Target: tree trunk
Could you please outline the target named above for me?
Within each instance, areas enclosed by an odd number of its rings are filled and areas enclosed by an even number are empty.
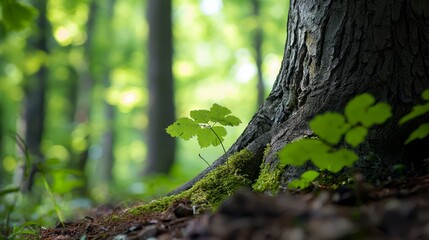
[[[105,126],[103,134],[102,143],[102,149],[103,153],[101,159],[99,167],[100,180],[103,185],[107,185],[112,182],[113,178],[113,169],[115,160],[114,156],[115,142],[116,139],[115,134],[116,107],[107,102],[105,99],[103,105],[104,109]],[[100,62],[100,67],[102,70],[102,80],[104,89],[109,89],[111,86],[111,82],[110,71],[111,65],[110,61]],[[112,20],[114,16],[114,8],[117,0],[108,0],[105,5],[106,9],[105,11],[106,23],[112,24]],[[110,59],[109,54],[112,50],[108,48],[104,51],[105,59]],[[113,29],[108,29],[104,33],[108,35],[107,37],[111,36]]]
[[[148,0],[147,15],[149,27],[148,51],[149,53],[148,59],[149,69],[148,79],[149,85],[149,108],[148,112],[149,120],[147,131],[148,154],[146,160],[144,174],[159,173],[168,173],[175,159],[175,140],[165,132],[165,128],[174,121],[175,117],[174,92],[172,68],[172,43],[171,0],[160,1],[158,0]]]
[[[103,105],[104,109],[105,126],[102,139],[102,146],[103,152],[100,163],[99,168],[100,179],[102,184],[107,184],[113,181],[113,176],[114,157],[115,139],[115,131],[116,111],[116,107],[111,105],[105,100]],[[109,72],[106,67],[103,79],[103,84],[106,90],[111,86],[111,80],[109,74]]]
[[[263,56],[262,51],[263,33],[260,20],[260,0],[252,0],[253,11],[253,15],[257,22],[257,26],[254,31],[253,36],[253,40],[255,55],[255,60],[257,71],[257,105],[258,107],[262,105],[264,101],[265,95],[265,88],[262,69],[262,58]]]
[[[4,160],[6,153],[5,154],[4,140],[4,132],[5,124],[3,118],[4,117],[3,110],[3,102],[4,101],[0,102],[0,159]],[[3,185],[3,181],[5,182],[7,174],[3,167],[1,167],[0,170],[0,189],[2,189]]]
[[[299,137],[312,135],[307,123],[316,115],[328,111],[343,112],[346,103],[354,96],[368,91],[381,101],[385,101],[392,105],[393,117],[384,125],[371,129],[364,146],[357,151],[362,154],[374,154],[380,165],[376,168],[365,168],[365,164],[361,158],[356,165],[363,168],[365,174],[370,177],[376,175],[381,178],[391,173],[393,164],[402,163],[407,165],[420,164],[427,154],[404,147],[404,141],[412,129],[416,128],[418,122],[401,127],[397,124],[400,117],[409,112],[412,106],[417,103],[423,90],[429,87],[429,2],[425,0],[405,1],[407,0],[349,1],[331,0],[323,1],[315,1],[291,0],[288,24],[288,37],[281,68],[272,91],[264,104],[254,116],[241,136],[228,152],[230,154],[244,148],[260,153],[269,143],[271,147],[264,160],[266,164],[277,164],[277,152],[288,143]],[[222,156],[211,166],[193,180],[173,192],[178,192],[188,188],[195,182],[218,165],[225,161],[226,156]],[[305,169],[288,167],[281,178],[284,183],[297,176]],[[421,141],[416,147],[428,145],[428,140]]]
[[[78,69],[76,69],[78,76],[76,80],[73,106],[73,120],[76,127],[84,126],[89,127],[91,117],[92,95],[94,80],[92,54],[93,35],[95,26],[95,17],[98,13],[98,6],[95,0],[89,3],[89,9],[88,18],[86,26],[87,39],[84,45],[85,57]],[[87,130],[85,137],[85,141],[87,145],[85,149],[74,154],[73,156],[73,160],[70,164],[70,167],[84,173],[88,162],[89,154],[89,149],[91,138],[91,132]],[[88,178],[87,174],[82,174],[81,178],[83,181],[83,185],[76,190],[82,196],[89,196]]]
[[[34,77],[30,78],[25,87],[25,101],[24,114],[25,128],[24,137],[28,151],[32,158],[32,162],[31,166],[25,166],[27,169],[22,187],[23,191],[31,191],[34,182],[34,178],[37,171],[37,164],[43,160],[43,156],[40,147],[43,135],[45,116],[45,89],[48,76],[48,71],[45,65],[43,63],[39,70]],[[46,1],[40,0],[35,2],[34,5],[38,10],[39,14],[37,21],[38,31],[34,37],[30,40],[31,44],[30,47],[48,53],[48,43],[47,39],[49,35],[48,22],[46,18]]]

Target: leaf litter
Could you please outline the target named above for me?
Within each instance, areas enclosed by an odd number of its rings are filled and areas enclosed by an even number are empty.
[[[134,216],[128,215],[125,210],[117,209],[103,209],[97,213],[80,220],[60,225],[54,228],[41,230],[40,238],[49,240],[88,239],[111,239],[115,240],[154,239],[164,240],[173,239],[286,239],[294,240],[321,239],[429,239],[429,175],[421,177],[408,179],[400,181],[393,180],[377,187],[364,183],[359,183],[353,188],[341,188],[334,191],[316,190],[309,193],[293,193],[281,194],[275,197],[261,194],[257,194],[245,189],[240,190],[227,200],[213,213],[201,210],[191,205],[189,201],[183,200],[173,203],[165,212],[154,214]]]

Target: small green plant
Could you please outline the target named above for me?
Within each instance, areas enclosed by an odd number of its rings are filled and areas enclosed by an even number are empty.
[[[427,102],[422,105],[418,105],[414,106],[411,112],[400,119],[399,124],[401,125],[407,122],[423,115],[429,113],[429,89],[427,89],[421,95],[422,99],[426,101]],[[422,123],[417,129],[412,132],[405,142],[405,144],[407,144],[417,139],[422,139],[428,136],[429,134],[429,123]]]
[[[0,206],[5,206],[3,209],[0,207],[0,240],[3,236],[7,239],[23,239],[30,235],[37,236],[41,226],[43,216],[37,217],[32,211],[36,212],[38,207],[42,206],[50,212],[54,212],[62,225],[64,221],[63,213],[55,196],[64,192],[58,191],[56,185],[58,185],[58,180],[54,179],[53,181],[48,182],[48,178],[55,178],[55,174],[59,174],[62,169],[55,169],[56,165],[54,159],[49,159],[43,162],[36,163],[28,152],[28,148],[24,140],[17,133],[12,133],[24,155],[23,161],[25,166],[37,165],[38,172],[35,180],[34,187],[43,187],[47,195],[43,194],[39,195],[33,195],[36,193],[26,193],[22,192],[21,186],[14,184],[6,186],[4,189],[0,189]],[[70,183],[63,179],[63,182],[61,186],[70,192],[77,184]],[[28,180],[30,174],[28,169],[31,167],[27,167],[23,174],[24,181]],[[36,201],[27,199],[37,196],[42,200]],[[34,219],[36,216],[38,221],[28,221],[28,219]],[[62,171],[72,172],[72,170],[65,169]],[[27,220],[22,224],[20,224],[23,219]],[[48,196],[48,200],[45,201],[45,196]],[[51,187],[52,183],[55,188]]]
[[[24,239],[25,236],[26,238],[33,235],[34,239],[37,239],[37,235],[39,234],[40,224],[37,222],[31,221],[29,221],[19,226],[14,226],[12,230],[12,232],[8,237],[7,239]]]
[[[167,127],[166,132],[173,137],[179,137],[186,140],[196,137],[201,148],[209,147],[210,145],[215,146],[221,145],[225,153],[227,153],[223,144],[224,138],[227,134],[227,132],[224,126],[237,126],[242,122],[239,118],[231,114],[231,111],[227,108],[214,103],[210,109],[211,110],[194,110],[190,112],[190,118],[184,117],[180,118],[171,125]]]
[[[382,124],[392,115],[390,105],[383,103],[376,103],[375,98],[371,95],[366,93],[355,97],[346,106],[344,115],[334,112],[328,112],[317,116],[309,123],[310,129],[319,137],[302,139],[288,144],[278,153],[280,165],[283,169],[286,165],[301,166],[309,159],[318,169],[336,173],[345,167],[353,165],[358,160],[358,156],[352,151],[347,148],[339,146],[343,143],[354,148],[358,147],[364,140],[367,135],[369,128],[377,124]],[[308,187],[319,176],[319,172],[311,170],[302,174],[300,178],[289,183],[290,188],[298,188],[303,189]]]

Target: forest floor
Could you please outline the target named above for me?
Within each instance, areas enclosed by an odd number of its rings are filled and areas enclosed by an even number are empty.
[[[332,191],[316,189],[309,193],[281,194],[275,197],[259,194],[246,190],[240,190],[222,204],[220,208],[213,213],[201,213],[195,214],[195,209],[187,201],[175,202],[165,213],[137,216],[127,215],[126,210],[114,209],[99,209],[97,214],[54,228],[41,230],[41,239],[56,240],[81,239],[112,239],[116,240],[147,239],[157,239],[161,240],[174,239],[286,239],[294,240],[329,239],[429,239],[429,176],[407,179],[400,181],[390,181],[375,187],[365,183],[358,183],[354,188],[342,188]],[[111,219],[112,213],[121,215],[116,220]]]

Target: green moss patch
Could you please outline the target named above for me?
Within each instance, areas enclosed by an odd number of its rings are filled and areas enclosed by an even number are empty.
[[[196,183],[193,187],[179,194],[165,197],[152,201],[147,204],[133,208],[128,210],[128,213],[134,215],[156,213],[165,211],[174,202],[183,199],[191,200],[192,204],[204,209],[210,209],[217,208],[226,198],[230,196],[238,189],[242,187],[250,187],[258,175],[258,171],[260,163],[259,161],[255,161],[255,156],[256,155],[245,149],[229,157],[228,161],[209,173],[202,179]]]
[[[277,194],[279,190],[280,182],[280,176],[282,172],[282,170],[278,165],[273,169],[271,169],[270,165],[263,163],[262,162],[260,173],[258,178],[252,187],[255,192],[269,192],[275,194]]]

